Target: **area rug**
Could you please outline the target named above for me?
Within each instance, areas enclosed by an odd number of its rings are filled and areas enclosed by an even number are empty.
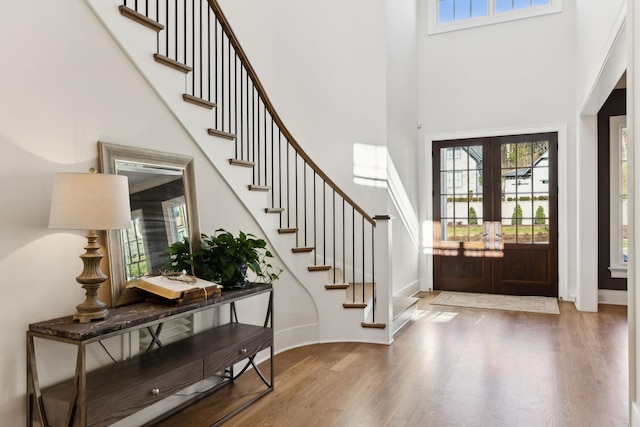
[[[429,304],[477,308],[529,312],[551,314],[559,314],[559,310],[557,300],[551,297],[527,296],[516,296],[485,294],[453,292],[442,292]]]

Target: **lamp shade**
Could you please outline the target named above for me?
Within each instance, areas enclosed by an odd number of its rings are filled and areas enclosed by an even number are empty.
[[[55,178],[49,223],[49,228],[87,230],[128,229],[131,225],[131,218],[128,183],[127,177],[118,175],[93,173],[58,173]]]

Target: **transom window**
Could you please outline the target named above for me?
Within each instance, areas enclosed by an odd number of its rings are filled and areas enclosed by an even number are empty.
[[[428,18],[428,29],[430,34],[456,30],[541,15],[559,12],[561,11],[561,0],[429,0]]]

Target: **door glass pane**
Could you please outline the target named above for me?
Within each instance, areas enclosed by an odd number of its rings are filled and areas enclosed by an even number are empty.
[[[548,243],[549,191],[549,184],[548,141],[524,142],[502,144],[500,153],[502,195],[501,204],[501,220],[503,228],[503,243]]]
[[[442,239],[448,241],[476,242],[481,245],[483,241],[482,231],[483,208],[482,187],[482,146],[457,146],[457,147],[440,148],[440,164],[441,224]]]

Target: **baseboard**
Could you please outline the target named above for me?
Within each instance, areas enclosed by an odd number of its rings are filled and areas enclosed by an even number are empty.
[[[309,324],[287,329],[276,331],[274,338],[275,342],[274,351],[276,354],[295,348],[307,345],[318,343],[320,339],[319,334],[319,330],[320,326],[317,324]]]
[[[631,415],[630,426],[633,427],[640,427],[640,411],[636,403],[637,402],[631,402]]]
[[[392,324],[393,330],[393,335],[397,334],[416,314],[416,305],[415,303],[410,306],[394,317]]]
[[[416,293],[420,291],[420,283],[419,279],[412,282],[408,285],[403,288],[400,291],[392,293],[394,297],[410,297],[414,295]]]
[[[628,305],[628,300],[627,291],[616,290],[598,289],[598,303],[601,304],[624,305]]]

